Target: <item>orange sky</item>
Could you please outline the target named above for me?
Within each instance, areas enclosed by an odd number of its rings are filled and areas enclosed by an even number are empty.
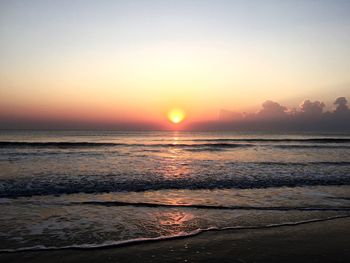
[[[43,1],[25,2],[12,1],[0,3],[1,14],[0,73],[0,116],[47,119],[87,120],[101,122],[155,122],[168,126],[167,113],[174,106],[186,111],[187,121],[200,121],[217,119],[220,109],[239,111],[256,111],[264,100],[271,99],[288,106],[296,105],[304,98],[316,99],[328,102],[339,96],[349,96],[350,40],[350,19],[348,15],[349,4],[322,2],[316,8],[307,2],[281,1],[256,1],[256,5],[248,5],[243,1],[192,1],[136,1],[132,4],[128,1],[97,3],[99,2],[64,1],[54,4]]]

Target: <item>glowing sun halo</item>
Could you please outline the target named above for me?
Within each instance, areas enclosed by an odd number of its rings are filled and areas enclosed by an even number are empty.
[[[168,115],[168,118],[172,123],[177,124],[181,123],[185,118],[185,112],[183,110],[176,108],[169,110],[167,117]]]

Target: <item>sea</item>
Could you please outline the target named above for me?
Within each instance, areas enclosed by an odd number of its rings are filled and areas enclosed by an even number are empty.
[[[350,216],[350,134],[278,133],[154,131],[144,132],[96,131],[13,131],[1,130],[0,135],[0,252],[13,252],[26,250],[75,249],[87,249],[191,236],[207,231],[266,228],[288,225],[295,225]]]

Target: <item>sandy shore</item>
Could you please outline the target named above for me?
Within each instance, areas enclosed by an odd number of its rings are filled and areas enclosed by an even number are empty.
[[[288,226],[250,230],[237,230],[206,232],[193,237],[180,239],[145,243],[112,248],[88,250],[68,250],[10,253],[0,254],[0,262],[47,262],[51,263],[62,262],[156,262],[349,262],[350,256],[350,217],[294,226]]]

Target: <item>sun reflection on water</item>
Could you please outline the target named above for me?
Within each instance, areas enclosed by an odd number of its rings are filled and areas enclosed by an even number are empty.
[[[159,217],[159,224],[162,226],[184,226],[187,222],[192,220],[194,219],[194,215],[192,213],[185,211],[187,212],[181,211],[173,211],[169,212],[163,212]]]
[[[181,143],[181,138],[177,132],[174,132],[173,136],[170,140],[171,146],[167,148],[165,153],[164,153],[162,161],[161,160],[159,171],[164,178],[172,179],[177,178],[186,177],[190,172],[190,165],[191,159],[190,159],[187,151],[180,147],[176,146]]]

